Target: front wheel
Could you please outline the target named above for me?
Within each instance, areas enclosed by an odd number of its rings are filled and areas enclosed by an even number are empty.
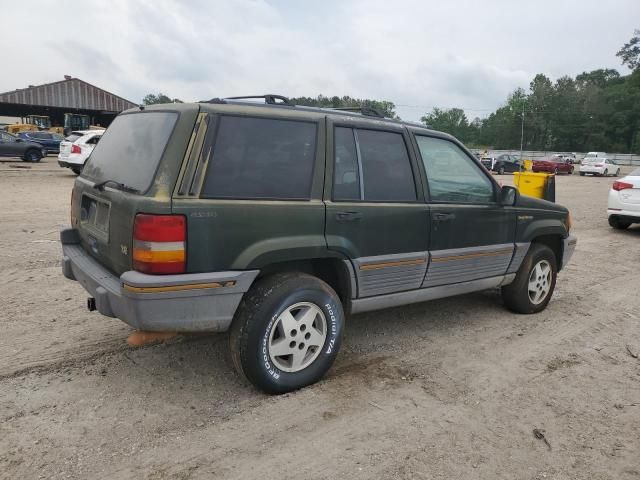
[[[620,169],[617,169],[614,174],[614,177],[618,177],[619,173],[620,173]]]
[[[252,384],[268,393],[280,394],[301,388],[316,382],[324,376],[334,362],[340,347],[344,323],[344,315],[340,299],[332,288],[320,279],[303,273],[274,274],[257,282],[244,297],[235,315],[230,332],[230,347],[234,365]]]
[[[528,314],[537,313],[545,309],[550,300],[554,290],[557,276],[557,261],[553,252],[548,246],[537,243],[532,243],[530,248],[512,283],[502,288],[502,295],[505,306],[516,313]]]

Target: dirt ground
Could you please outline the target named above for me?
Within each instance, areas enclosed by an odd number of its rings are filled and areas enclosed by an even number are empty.
[[[53,156],[27,169],[13,168],[24,163],[0,163],[0,478],[288,479],[640,479],[640,361],[629,353],[640,354],[640,225],[622,233],[610,229],[606,219],[607,190],[614,179],[567,176],[557,178],[557,200],[571,209],[579,245],[570,265],[560,274],[555,295],[545,312],[532,316],[517,316],[503,309],[498,290],[349,317],[342,351],[325,381],[298,392],[277,397],[261,394],[237,376],[231,365],[225,336],[182,337],[164,344],[135,349],[124,344],[131,329],[119,321],[88,312],[83,288],[61,276],[58,231],[68,224],[70,191],[75,175],[58,167]],[[542,431],[543,438],[535,438],[534,429]]]

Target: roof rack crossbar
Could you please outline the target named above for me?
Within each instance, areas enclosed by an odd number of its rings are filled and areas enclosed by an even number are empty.
[[[384,114],[379,110],[375,108],[366,106],[354,106],[352,107],[329,107],[330,109],[343,111],[347,111],[358,112],[366,116],[374,116],[384,118]]]
[[[264,95],[236,96],[232,97],[227,97],[224,99],[229,100],[256,99],[264,99],[266,104],[277,105],[281,105],[294,106],[296,105],[287,98],[287,97],[279,95],[273,94],[266,94]]]

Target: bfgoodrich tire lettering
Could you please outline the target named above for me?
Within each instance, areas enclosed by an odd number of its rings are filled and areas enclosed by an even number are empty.
[[[547,245],[532,243],[530,248],[512,283],[502,288],[502,295],[505,306],[516,313],[530,314],[539,312],[545,309],[553,294],[557,275],[557,260],[552,250]],[[544,292],[543,296],[536,294],[536,289],[541,290],[537,293]]]
[[[316,382],[324,376],[333,363],[340,347],[344,324],[344,314],[339,298],[330,286],[318,278],[302,273],[275,274],[261,280],[245,295],[235,315],[230,332],[230,341],[231,353],[236,369],[257,387],[268,393],[283,393],[301,388]],[[307,365],[303,362],[297,365],[306,365],[298,371],[292,363],[290,371],[285,371],[281,357],[274,361],[273,354],[270,350],[274,327],[280,320],[282,315],[292,308],[309,308],[310,305],[318,308],[318,319],[323,318],[326,326],[326,334],[317,354],[311,363]],[[297,340],[304,341],[304,335]]]

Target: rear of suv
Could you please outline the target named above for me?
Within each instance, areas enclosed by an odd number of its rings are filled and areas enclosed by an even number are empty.
[[[469,151],[453,137],[426,128],[385,118],[369,108],[357,113],[293,106],[283,97],[265,96],[265,106],[218,99],[196,104],[172,104],[129,110],[117,117],[95,149],[72,191],[71,228],[61,232],[64,276],[79,281],[90,294],[89,307],[143,331],[228,332],[235,366],[255,385],[267,392],[282,393],[314,383],[329,370],[340,347],[346,315],[486,289],[501,287],[506,306],[517,313],[537,313],[546,307],[552,295],[558,271],[567,263],[575,247],[567,209],[552,203],[521,196],[511,187],[500,187]]]

